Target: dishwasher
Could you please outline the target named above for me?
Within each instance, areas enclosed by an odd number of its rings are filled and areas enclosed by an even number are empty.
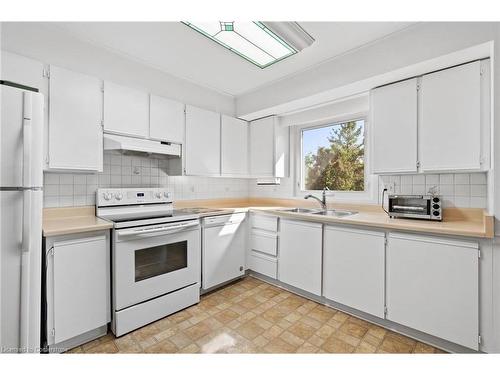
[[[244,275],[245,271],[246,236],[245,213],[237,213],[239,214],[224,215],[208,217],[202,219],[202,290],[207,291]]]

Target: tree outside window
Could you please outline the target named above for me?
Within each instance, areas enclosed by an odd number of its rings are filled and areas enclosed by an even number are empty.
[[[302,131],[303,186],[305,190],[321,190],[326,187],[331,190],[342,191],[364,191],[365,187],[364,158],[364,119],[337,123],[321,127],[306,129]]]

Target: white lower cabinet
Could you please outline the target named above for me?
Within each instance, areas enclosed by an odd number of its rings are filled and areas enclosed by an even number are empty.
[[[322,244],[322,224],[308,222],[280,219],[278,278],[282,282],[316,295],[321,295]]]
[[[444,238],[401,234],[390,234],[386,251],[387,282],[386,289],[387,319],[478,351],[479,322],[478,317],[478,266],[479,246],[477,242],[461,241]]]
[[[247,263],[248,269],[273,279],[277,279],[277,274],[278,262],[277,258],[278,226],[278,217],[264,214],[252,213],[250,217],[250,226],[249,251],[247,255]]]
[[[92,331],[107,325],[110,320],[110,257],[108,232],[97,232],[93,235],[87,236],[70,236],[52,237],[47,239],[47,271],[46,275],[47,311],[47,339],[49,346],[65,343],[61,347],[70,348],[81,343],[77,337],[87,335]],[[87,336],[85,341],[93,338]]]
[[[331,300],[379,317],[384,318],[385,238],[385,233],[381,232],[332,226],[325,226],[324,235],[323,266],[323,296]]]

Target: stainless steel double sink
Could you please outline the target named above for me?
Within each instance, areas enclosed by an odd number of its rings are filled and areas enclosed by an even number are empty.
[[[282,211],[297,213],[310,214],[320,215],[339,218],[348,216],[353,215],[358,213],[357,211],[337,210],[333,209],[325,210],[321,210],[305,208],[293,208],[289,209],[283,209]]]

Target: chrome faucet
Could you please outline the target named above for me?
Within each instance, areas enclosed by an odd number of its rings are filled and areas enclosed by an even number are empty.
[[[307,199],[312,198],[318,201],[321,205],[322,210],[327,210],[326,195],[326,190],[331,190],[327,187],[325,187],[322,192],[322,199],[320,199],[317,197],[313,195],[309,194],[304,197],[304,199]]]

